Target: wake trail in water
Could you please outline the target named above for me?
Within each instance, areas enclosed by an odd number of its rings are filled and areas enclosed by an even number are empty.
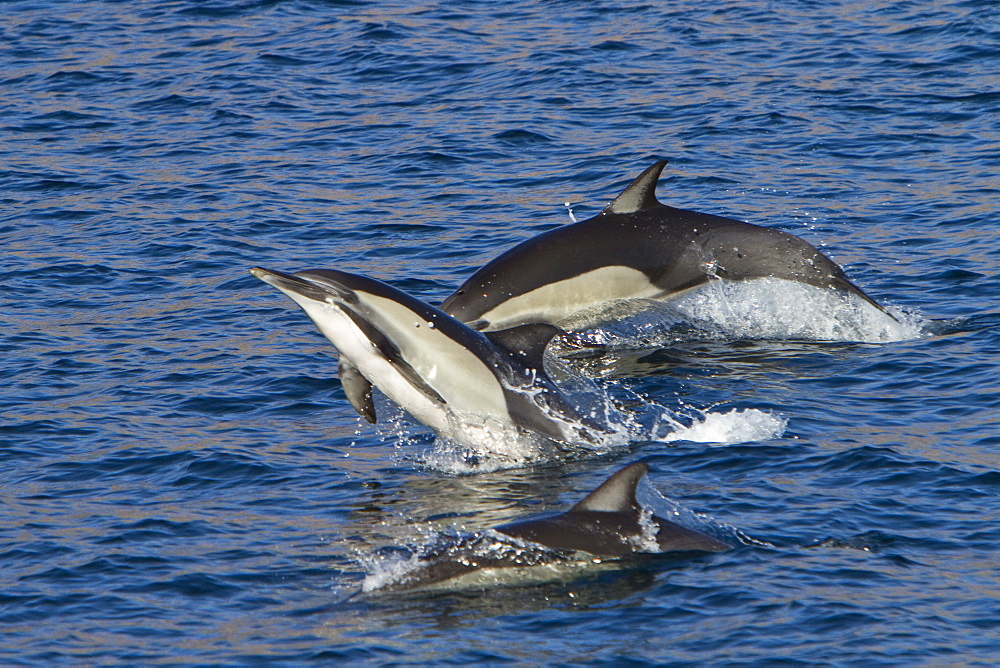
[[[636,498],[644,511],[668,520],[684,527],[713,537],[732,546],[745,545],[755,547],[774,548],[771,543],[753,537],[737,527],[727,523],[720,522],[705,514],[691,510],[682,504],[665,495],[645,477],[637,487]]]
[[[439,434],[432,447],[421,452],[416,461],[429,468],[459,475],[605,455],[644,442],[670,443],[679,441],[724,444],[764,441],[782,437],[787,424],[786,418],[753,408],[722,411],[685,406],[672,410],[617,384],[600,384],[570,368],[558,355],[571,355],[580,348],[594,347],[609,350],[641,349],[688,341],[723,340],[781,340],[886,343],[934,335],[934,323],[917,315],[893,310],[891,315],[856,296],[787,280],[767,278],[746,281],[730,281],[717,279],[670,302],[655,300],[628,300],[576,318],[577,323],[603,321],[609,323],[570,334],[546,356],[546,371],[581,419],[578,423],[565,413],[549,411],[550,417],[566,425],[566,432],[577,437],[557,442],[528,430],[484,420],[481,416],[451,414],[450,427]],[[542,403],[543,398],[531,387],[509,387]],[[397,426],[393,437],[408,440]],[[562,324],[572,328],[573,321]]]

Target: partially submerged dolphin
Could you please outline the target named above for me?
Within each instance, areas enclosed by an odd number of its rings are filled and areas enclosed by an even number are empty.
[[[452,418],[474,422],[478,427],[526,430],[563,442],[585,439],[601,427],[579,413],[546,375],[541,361],[547,342],[561,330],[548,325],[531,325],[485,334],[473,330],[443,312],[384,283],[367,277],[334,270],[308,270],[292,274],[256,267],[250,273],[295,300],[339,352],[341,384],[352,406],[371,423],[377,420],[372,394],[372,383],[416,419],[439,433],[452,433],[456,426]]]
[[[642,462],[636,462],[621,469],[568,511],[562,514],[503,525],[420,557],[418,567],[403,575],[399,580],[381,588],[389,590],[410,589],[438,584],[479,570],[519,568],[579,563],[579,553],[584,553],[592,563],[594,557],[615,559],[641,553],[672,553],[718,552],[730,549],[729,545],[706,534],[681,526],[643,510],[636,499],[636,488],[650,467]],[[532,545],[543,549],[532,550]]]
[[[599,556],[620,557],[636,552],[647,551],[659,553],[683,551],[723,551],[730,547],[714,538],[652,515],[643,521],[641,517],[642,510],[636,498],[637,486],[650,467],[642,462],[636,462],[621,469],[567,512],[557,516],[519,522],[500,526],[494,530],[506,535],[540,544],[550,548],[580,551]]]
[[[884,312],[883,308],[849,280],[840,267],[807,242],[787,232],[714,215],[675,208],[659,203],[654,192],[665,161],[659,161],[647,169],[596,217],[547,231],[518,245],[481,268],[441,305],[441,309],[476,329],[486,331],[539,322],[557,324],[584,311],[624,299],[671,299],[714,278],[741,280],[772,277],[833,289],[857,296]]]

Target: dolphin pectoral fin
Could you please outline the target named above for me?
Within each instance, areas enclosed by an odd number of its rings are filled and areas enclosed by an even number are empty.
[[[377,420],[372,391],[372,385],[351,362],[341,357],[339,364],[339,375],[342,388],[348,400],[360,416],[364,418],[371,424],[375,424]]]
[[[574,506],[568,513],[587,511],[633,513],[638,511],[639,505],[636,499],[636,489],[640,481],[650,468],[643,462],[636,462],[620,470],[609,478],[594,491]]]
[[[541,369],[543,364],[543,356],[548,343],[556,336],[564,333],[562,329],[549,324],[539,323],[534,323],[497,331],[483,333],[491,342],[514,356],[521,364],[530,368]]]
[[[630,214],[645,209],[657,206],[660,204],[655,195],[656,185],[662,171],[667,162],[666,160],[660,160],[648,168],[638,177],[601,212],[605,214]]]
[[[517,423],[537,433],[559,442],[566,442],[567,436],[559,428],[556,422],[544,413],[539,411],[539,407],[532,398],[520,393],[508,393],[506,397],[509,411]]]

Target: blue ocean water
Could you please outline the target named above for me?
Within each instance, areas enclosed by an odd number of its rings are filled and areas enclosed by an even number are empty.
[[[521,662],[994,664],[1000,657],[1000,196],[1000,18],[990,0],[879,4],[839,1],[534,2],[421,4],[291,0],[286,2],[6,3],[0,27],[0,244],[0,380],[0,659],[6,663],[244,662]],[[743,335],[737,324],[716,337],[679,338],[576,363],[600,384],[690,416],[710,432],[689,440],[651,439],[592,458],[460,475],[433,464],[433,436],[398,419],[375,428],[357,419],[340,390],[332,348],[289,301],[247,274],[254,264],[290,270],[325,266],[372,275],[436,304],[499,252],[545,229],[594,214],[659,156],[671,160],[658,191],[663,202],[788,230],[823,248],[866,292],[916,323],[912,337],[815,341]],[[406,549],[436,530],[474,530],[538,512],[564,510],[624,463],[649,461],[651,484],[671,501],[759,541],[695,561],[651,561],[550,583],[392,596],[358,594],[379,557]],[[761,415],[775,417],[781,428],[755,430]]]

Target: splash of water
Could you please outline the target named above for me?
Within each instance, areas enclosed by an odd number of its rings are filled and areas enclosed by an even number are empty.
[[[646,507],[641,507],[639,515],[639,524],[641,531],[633,540],[633,547],[637,552],[656,553],[660,551],[659,543],[657,538],[659,529],[659,525],[653,519],[654,515],[652,510]]]
[[[557,441],[535,432],[479,415],[464,414],[447,409],[447,428],[438,431],[430,448],[413,449],[412,445],[420,445],[420,438],[411,433],[412,424],[401,410],[393,405],[387,410],[380,410],[380,415],[386,416],[378,428],[384,440],[395,443],[404,456],[432,469],[454,474],[478,473],[514,468],[551,461],[584,458],[602,455],[626,447],[636,439],[637,429],[633,415],[618,408],[611,394],[592,380],[575,373],[558,360],[546,358],[546,371],[555,381],[563,398],[586,421],[577,421],[565,414],[550,408],[540,386],[529,383],[517,386],[507,385],[508,390],[526,395],[572,438]],[[380,394],[380,404],[386,401]]]
[[[787,419],[758,409],[732,409],[724,413],[696,411],[701,415],[688,426],[678,428],[655,439],[663,442],[688,441],[699,443],[732,444],[769,440],[781,437],[787,424]]]
[[[632,300],[604,307],[600,310],[580,315],[566,325],[571,327],[583,322],[608,321],[581,333],[579,343],[622,348],[638,348],[662,345],[687,340],[720,340],[737,339],[885,343],[915,339],[930,334],[929,322],[918,315],[891,309],[891,316],[858,297],[834,290],[776,278],[762,278],[748,281],[714,280],[671,301],[649,300]]]
[[[450,428],[431,439],[421,435],[400,409],[379,425],[384,440],[395,444],[401,457],[433,470],[460,475],[496,471],[550,462],[595,457],[626,449],[635,442],[654,441],[665,443],[684,441],[718,444],[733,444],[781,438],[787,424],[787,418],[757,409],[703,410],[691,407],[673,410],[632,393],[627,387],[612,382],[599,386],[591,379],[567,376],[565,395],[603,429],[596,430],[585,424],[574,425],[587,436],[572,442],[559,442],[533,432],[489,421],[479,416],[451,414],[449,418]],[[627,412],[619,407],[621,396],[628,395],[633,408]]]

